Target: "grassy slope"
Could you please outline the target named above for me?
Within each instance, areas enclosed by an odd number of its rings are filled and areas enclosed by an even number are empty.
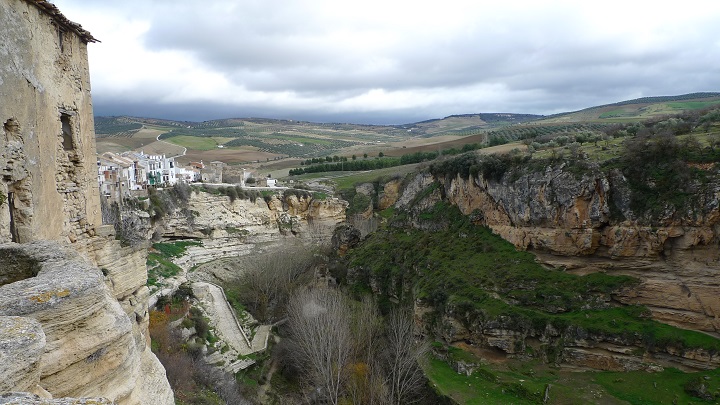
[[[511,360],[491,364],[479,357],[475,357],[467,352],[460,354],[465,362],[478,365],[478,369],[469,376],[457,373],[444,361],[433,356],[424,367],[426,374],[436,389],[461,404],[539,404],[537,394],[544,394],[546,385],[550,385],[548,404],[673,404],[704,404],[713,403],[689,395],[683,387],[690,381],[701,379],[707,386],[708,392],[716,394],[720,393],[720,370],[691,373],[685,373],[675,369],[667,369],[661,372],[652,373],[642,372],[575,372],[546,366],[536,361]],[[511,389],[520,385],[523,389]],[[458,356],[451,352],[450,358]]]
[[[675,114],[690,110],[695,110],[720,105],[720,97],[716,92],[711,94],[685,95],[673,97],[666,97],[639,99],[636,101],[632,100],[601,106],[593,107],[578,111],[554,115],[537,122],[547,123],[590,122],[633,122],[659,116]]]
[[[360,291],[370,289],[370,279],[379,289],[378,298],[382,308],[389,305],[393,297],[418,299],[436,308],[451,308],[469,322],[482,322],[503,317],[506,323],[516,328],[542,330],[548,323],[561,330],[575,325],[593,333],[622,336],[634,343],[638,336],[649,351],[667,346],[705,349],[720,352],[720,340],[701,333],[678,329],[646,318],[646,311],[640,307],[615,307],[605,302],[612,292],[636,282],[629,277],[595,273],[584,276],[576,276],[557,269],[547,269],[537,263],[531,253],[516,250],[512,245],[484,227],[476,226],[455,207],[439,203],[433,210],[419,215],[420,219],[433,227],[433,232],[395,226],[372,235],[350,255],[350,268],[363,269],[353,286]],[[412,297],[407,297],[408,289],[401,287],[409,283],[414,285]],[[400,221],[405,214],[399,213]]]

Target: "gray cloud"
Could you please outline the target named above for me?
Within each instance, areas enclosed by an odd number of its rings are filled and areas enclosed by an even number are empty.
[[[452,0],[430,6],[422,2],[382,2],[371,0],[361,3],[281,0],[270,2],[131,0],[117,4],[64,0],[55,2],[70,18],[78,21],[105,42],[90,47],[108,47],[91,54],[93,93],[97,113],[126,114],[121,110],[192,116],[191,120],[249,115],[299,119],[336,120],[401,123],[453,114],[502,111],[544,114],[577,109],[636,97],[720,90],[720,5],[702,1],[679,10],[625,6],[622,14],[610,12],[617,4],[604,4],[602,8],[562,1],[544,2],[514,2],[498,5]],[[700,6],[705,13],[684,11]],[[134,56],[142,68],[128,64]],[[93,28],[92,22],[102,19],[104,23]],[[117,63],[113,65],[113,51],[117,48]]]

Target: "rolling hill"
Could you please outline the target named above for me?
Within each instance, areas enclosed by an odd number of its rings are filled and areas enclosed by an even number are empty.
[[[438,150],[461,147],[465,144],[489,142],[501,143],[539,136],[555,136],[560,133],[584,131],[589,133],[596,132],[609,125],[645,120],[650,118],[720,106],[720,92],[704,92],[676,96],[648,97],[623,101],[550,116],[506,113],[483,113],[455,115],[403,125],[372,125],[345,123],[317,123],[302,121],[259,118],[234,118],[197,122],[131,117],[96,117],[95,123],[98,152],[110,151],[143,150],[149,153],[162,153],[179,156],[179,161],[203,160],[207,161],[220,160],[230,164],[292,160],[291,166],[301,159],[334,155],[346,156],[367,154],[373,156],[382,152],[386,155],[395,156],[419,151]]]

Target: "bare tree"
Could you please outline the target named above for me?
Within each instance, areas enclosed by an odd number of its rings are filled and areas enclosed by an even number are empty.
[[[288,307],[288,324],[295,349],[296,360],[300,369],[304,370],[306,381],[315,391],[321,399],[334,405],[338,404],[342,396],[353,348],[350,321],[351,314],[347,300],[341,292],[333,289],[315,289],[313,290],[300,290],[291,297]]]
[[[349,377],[347,383],[347,393],[353,404],[367,404],[384,403],[387,391],[384,386],[384,377],[381,366],[375,358],[381,344],[382,330],[381,320],[375,303],[370,296],[366,296],[359,302],[355,302],[353,306],[351,325],[353,340],[353,355],[354,363],[351,363]]]
[[[394,309],[388,317],[386,330],[387,342],[385,361],[387,368],[386,380],[390,404],[405,404],[412,403],[415,396],[424,383],[424,376],[420,364],[424,359],[428,350],[428,344],[417,339],[416,327],[411,310],[405,309]]]
[[[241,300],[260,321],[265,322],[271,321],[283,316],[285,306],[290,295],[294,289],[309,282],[312,276],[312,271],[315,259],[314,252],[306,247],[297,247],[287,248],[276,253],[267,254],[249,263],[236,283],[231,283],[226,286],[226,290],[234,289],[239,291]]]

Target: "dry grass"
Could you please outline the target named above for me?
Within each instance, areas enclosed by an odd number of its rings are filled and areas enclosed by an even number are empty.
[[[175,156],[179,156],[183,154],[185,150],[185,148],[181,146],[172,144],[164,141],[155,141],[146,145],[140,147],[135,149],[137,150],[142,149],[143,152],[148,155],[165,155],[169,157]]]
[[[202,160],[204,162],[221,161],[227,164],[238,164],[258,161],[263,163],[268,159],[273,159],[280,156],[276,154],[254,150],[228,148],[226,149],[217,149],[205,151],[192,150],[188,150],[185,156],[177,160],[182,163],[186,163],[192,161],[198,161]]]

